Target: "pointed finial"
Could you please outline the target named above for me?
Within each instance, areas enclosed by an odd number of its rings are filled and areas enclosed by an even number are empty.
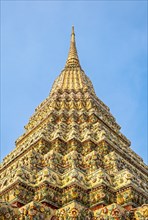
[[[74,26],[72,26],[71,41],[71,42],[75,42],[75,35],[74,30]]]
[[[66,63],[66,67],[76,66],[80,66],[79,60],[76,47],[75,39],[74,26],[72,26],[71,39],[70,43],[70,47],[68,57]]]
[[[74,34],[74,26],[72,26],[72,34]]]

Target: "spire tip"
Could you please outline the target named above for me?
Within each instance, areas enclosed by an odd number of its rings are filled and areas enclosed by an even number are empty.
[[[70,43],[70,47],[68,57],[66,63],[66,67],[73,66],[80,66],[79,60],[76,47],[75,38],[74,27],[72,24],[72,30]]]
[[[72,34],[74,34],[74,25],[72,25]]]

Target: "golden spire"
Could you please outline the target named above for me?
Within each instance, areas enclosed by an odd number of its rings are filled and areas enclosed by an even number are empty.
[[[72,26],[72,31],[71,36],[70,47],[68,57],[66,63],[66,67],[70,67],[74,66],[75,67],[79,66],[80,67],[79,59],[78,56],[76,46],[75,39],[74,26]]]

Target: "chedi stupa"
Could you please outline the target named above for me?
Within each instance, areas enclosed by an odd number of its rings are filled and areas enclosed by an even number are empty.
[[[82,69],[79,60],[76,48],[74,28],[72,29],[70,48],[65,67],[55,81],[49,95],[35,110],[28,123],[25,127],[25,133],[16,140],[16,146],[14,150],[4,158],[1,166],[0,177],[1,181],[0,198],[0,220],[61,220],[148,220],[148,186],[147,182],[148,170],[142,159],[130,148],[130,141],[120,132],[120,128],[110,110],[96,95],[92,84],[90,80]]]

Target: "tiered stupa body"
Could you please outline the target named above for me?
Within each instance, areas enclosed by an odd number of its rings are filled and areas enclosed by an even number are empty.
[[[29,123],[25,126],[26,132],[16,140],[16,148],[8,155],[4,158],[1,169],[1,197],[0,220],[4,219],[17,219],[21,220],[32,219],[57,219],[61,220],[76,219],[104,220],[119,219],[131,219],[144,220],[148,218],[147,202],[148,196],[148,190],[147,179],[148,170],[142,159],[130,149],[130,142],[120,131],[120,127],[111,113],[109,109],[96,95],[91,82],[82,69],[80,65],[75,42],[74,27],[72,29],[70,48],[68,58],[64,69],[55,81],[48,97],[35,110],[34,115],[30,118]]]

